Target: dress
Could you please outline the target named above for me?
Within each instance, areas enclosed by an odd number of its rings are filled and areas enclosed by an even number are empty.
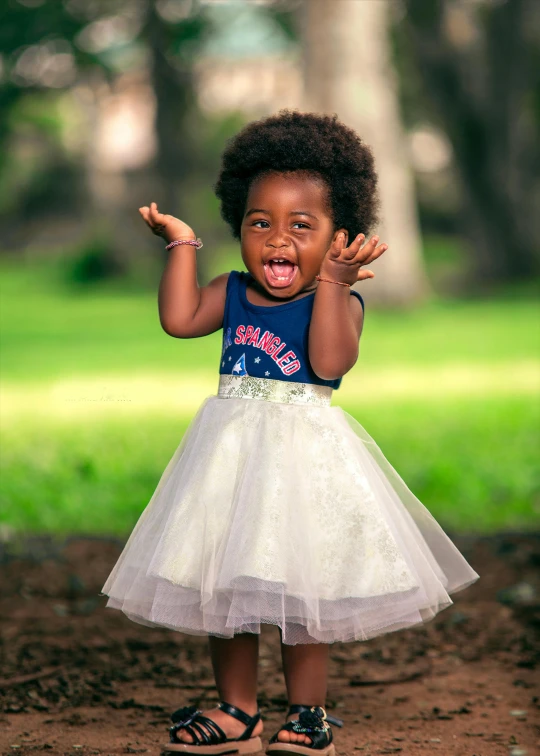
[[[190,634],[229,637],[241,632],[259,633],[261,624],[279,625],[285,644],[363,640],[425,622],[453,603],[450,596],[480,578],[422,503],[416,498],[361,425],[340,407],[330,405],[332,393],[342,382],[319,379],[308,361],[308,331],[315,293],[281,305],[260,307],[249,302],[245,291],[250,273],[231,271],[227,285],[218,393],[205,399],[190,424],[104,586],[108,607],[120,609],[131,619],[142,624],[166,627]]]

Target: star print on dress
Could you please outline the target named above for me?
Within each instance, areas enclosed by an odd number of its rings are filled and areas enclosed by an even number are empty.
[[[232,359],[232,358],[230,355],[228,359],[230,362]]]
[[[232,369],[232,374],[238,375],[242,375],[247,376],[248,374],[245,365],[245,353],[240,357],[235,364]]]
[[[256,357],[254,360],[254,362],[258,364],[260,361],[260,357]]]
[[[268,371],[267,372],[266,370],[265,375],[267,378],[270,374],[270,372]]]
[[[223,360],[221,364],[222,366],[223,368],[225,364],[225,363]]]

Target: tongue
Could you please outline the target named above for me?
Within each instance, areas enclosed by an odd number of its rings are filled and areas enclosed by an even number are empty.
[[[283,277],[287,277],[291,275],[293,271],[294,267],[292,263],[288,262],[271,262],[270,264],[272,271],[275,276]]]

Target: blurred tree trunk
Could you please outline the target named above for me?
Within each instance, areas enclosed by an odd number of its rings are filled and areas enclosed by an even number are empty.
[[[147,19],[143,34],[149,48],[152,84],[156,100],[156,119],[157,153],[155,164],[158,180],[156,200],[164,212],[177,216],[189,224],[188,199],[190,180],[196,171],[196,149],[193,137],[195,130],[194,119],[197,111],[195,87],[192,66],[196,43],[201,40],[205,23],[204,16],[195,13],[172,27],[157,13],[154,0],[148,0]],[[187,42],[189,46],[188,54],[183,55],[182,46]],[[200,272],[204,259],[201,255],[198,267]],[[167,259],[168,253],[163,250],[163,259]]]
[[[409,165],[405,140],[398,107],[396,79],[391,63],[388,39],[388,2],[352,2],[348,0],[304,0],[301,10],[306,107],[319,112],[334,113],[347,125],[355,129],[366,143],[373,149],[378,173],[381,202],[381,223],[377,231],[389,248],[385,254],[371,265],[376,277],[361,286],[368,300],[400,305],[416,302],[426,296],[430,290],[423,264],[413,178]]]
[[[457,172],[461,180],[463,225],[475,248],[474,275],[476,283],[528,277],[539,269],[540,214],[533,208],[539,197],[538,171],[540,158],[534,98],[539,82],[538,55],[531,55],[531,42],[540,23],[540,7],[537,0],[513,0],[468,7],[446,1],[407,0],[405,23],[409,32],[410,50],[432,103],[452,144]]]
[[[156,201],[161,212],[172,214],[194,225],[190,217],[190,195],[197,172],[197,156],[196,123],[198,112],[192,63],[197,47],[203,37],[207,22],[203,13],[192,13],[176,23],[169,23],[160,15],[153,0],[144,0],[143,21],[140,37],[148,53],[148,69],[141,77],[142,82],[151,89],[147,94],[141,87],[141,97],[152,97],[155,103],[154,129],[156,146],[155,156],[149,164],[133,170],[95,171],[92,185],[93,206],[97,208],[111,246],[111,256],[123,268],[144,266],[146,255],[161,255],[164,264],[168,257],[165,246],[144,229],[144,225],[137,212],[138,207]],[[204,259],[201,255],[198,266],[199,273],[204,277]]]
[[[136,77],[132,74],[109,75],[107,81],[102,76],[88,77],[87,84],[94,94],[83,102],[85,127],[88,133],[88,148],[85,153],[85,211],[81,218],[81,225],[85,228],[82,238],[83,245],[89,249],[93,247],[99,249],[106,267],[121,274],[141,269],[149,253],[155,253],[156,243],[144,229],[144,225],[138,214],[138,208],[151,192],[150,188],[155,182],[155,171],[147,167],[134,169],[125,163],[123,159],[114,159],[109,147],[103,143],[111,126],[111,103],[133,104],[139,100],[149,101],[152,97],[148,71],[141,71]],[[140,115],[150,136],[151,106],[145,111],[141,111]],[[118,127],[113,121],[112,128],[117,131]],[[120,113],[125,113],[121,106]]]

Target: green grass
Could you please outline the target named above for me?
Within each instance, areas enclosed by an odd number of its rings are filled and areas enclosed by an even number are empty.
[[[221,331],[203,339],[179,340],[170,338],[160,329],[155,292],[131,291],[108,284],[91,291],[66,289],[61,281],[59,264],[50,261],[23,266],[1,264],[2,453],[0,457],[0,521],[6,530],[127,534],[150,499],[160,477],[203,397],[216,386]],[[437,299],[406,313],[367,310],[359,360],[333,399],[362,424],[418,498],[446,529],[477,532],[540,527],[540,499],[535,456],[540,440],[540,408],[537,394],[540,309],[532,297],[514,293],[480,301]],[[99,385],[124,390],[128,401],[107,401],[94,392]],[[68,404],[65,384],[73,380],[75,401]],[[243,268],[240,260],[232,259],[229,268]]]
[[[345,410],[361,423],[411,489],[443,526],[455,531],[492,532],[502,529],[526,529],[540,526],[540,503],[536,461],[540,412],[527,398],[479,400],[463,400],[427,405],[422,402],[408,402],[384,407],[343,405]],[[164,414],[92,422],[42,425],[18,423],[5,428],[1,461],[2,497],[0,501],[1,521],[19,531],[37,531],[127,534],[147,504],[190,419],[182,416]]]

